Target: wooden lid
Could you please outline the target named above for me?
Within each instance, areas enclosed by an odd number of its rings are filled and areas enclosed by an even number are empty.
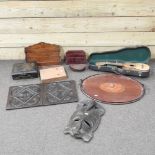
[[[44,67],[40,69],[40,77],[42,82],[44,83],[48,83],[54,81],[63,80],[67,79],[67,77],[66,72],[63,66],[53,66],[45,68]]]
[[[43,51],[47,52],[46,51],[60,52],[60,46],[55,44],[52,44],[41,42],[27,47],[25,48],[25,52],[33,52],[37,50],[38,52]]]

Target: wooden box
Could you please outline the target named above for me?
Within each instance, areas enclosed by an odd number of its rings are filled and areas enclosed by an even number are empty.
[[[40,66],[55,65],[59,65],[61,61],[60,54],[60,46],[54,44],[50,44],[42,42],[37,44],[36,44],[25,48],[26,60],[28,62],[35,62],[38,63],[36,64]]]
[[[49,83],[55,81],[63,80],[67,79],[66,71],[65,70],[63,66],[52,66],[48,67],[44,67],[40,69],[40,76],[42,83]]]
[[[38,68],[36,64],[34,63],[17,63],[13,65],[12,74],[13,81],[14,80],[24,79],[37,78],[39,74],[38,73]]]
[[[66,52],[65,61],[66,59],[66,64],[85,64],[87,60],[86,59],[86,55],[84,51],[82,50],[70,50]]]

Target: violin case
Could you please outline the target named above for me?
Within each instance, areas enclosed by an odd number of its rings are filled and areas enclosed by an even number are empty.
[[[104,52],[98,53],[93,53],[89,56],[88,61],[89,65],[89,69],[96,70],[94,71],[112,72],[119,74],[129,75],[133,76],[144,77],[148,77],[149,75],[150,69],[149,69],[145,71],[129,69],[125,70],[122,66],[121,68],[120,65],[117,66],[118,63],[125,64],[125,63],[143,64],[149,66],[148,64],[151,57],[151,53],[149,48],[145,46],[140,46],[142,47],[129,48],[125,48],[115,51]],[[99,62],[106,62],[105,65],[100,65],[102,66],[95,65]],[[117,65],[114,65],[115,64]]]

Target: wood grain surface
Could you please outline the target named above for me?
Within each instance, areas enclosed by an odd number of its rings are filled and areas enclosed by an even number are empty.
[[[0,4],[0,59],[24,59],[24,47],[40,42],[44,42],[61,45],[64,52],[65,52],[69,49],[81,49],[86,51],[88,55],[93,52],[98,52],[110,50],[116,50],[125,47],[132,47],[145,45],[150,47],[153,59],[155,56],[155,0],[137,0],[133,1],[129,0],[74,0],[33,1],[11,1],[1,1]]]

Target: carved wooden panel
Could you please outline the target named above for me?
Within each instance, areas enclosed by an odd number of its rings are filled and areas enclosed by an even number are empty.
[[[78,101],[78,97],[76,89],[75,81],[71,80],[73,81],[67,81],[55,82],[48,84],[40,84],[32,85],[14,86],[10,87],[9,91],[8,100],[6,108],[7,110],[25,108],[34,107],[39,106],[50,105],[66,103],[76,102]]]
[[[41,86],[39,85],[26,85],[24,86],[16,86],[10,87],[9,92],[8,101],[6,109],[14,109],[30,107],[38,106],[42,105],[41,96]]]

